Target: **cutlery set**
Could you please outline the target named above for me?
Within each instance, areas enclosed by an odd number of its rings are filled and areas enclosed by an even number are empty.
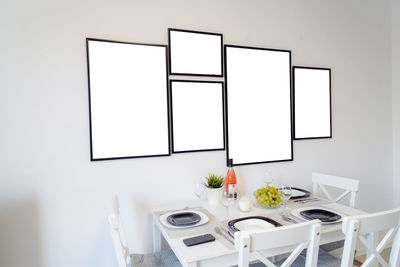
[[[297,204],[303,204],[316,201],[320,201],[319,200],[318,198],[309,198],[305,199],[301,199],[295,200],[293,202]]]
[[[217,234],[222,236],[223,237],[233,245],[234,245],[234,240],[233,242],[232,238],[229,234],[225,234],[221,228],[217,226],[214,229]]]
[[[287,222],[294,223],[292,224],[297,224],[298,222],[294,219],[284,214],[281,214],[282,219]]]

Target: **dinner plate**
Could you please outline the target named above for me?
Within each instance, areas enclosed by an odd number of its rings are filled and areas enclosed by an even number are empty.
[[[199,226],[204,224],[208,222],[209,220],[208,216],[202,212],[197,210],[179,210],[181,211],[176,211],[163,214],[160,216],[160,220],[161,224],[169,228],[177,229],[181,229]],[[173,225],[168,222],[168,217],[171,216],[182,214],[183,213],[192,213],[197,215],[201,218],[200,219],[197,223],[186,225]]]
[[[271,228],[274,228],[282,225],[274,220],[267,217],[261,216],[252,216],[248,217],[245,217],[232,220],[228,222],[228,229],[230,233],[230,234],[234,235],[234,232],[239,231],[254,231],[263,230]]]
[[[335,222],[342,218],[341,217],[341,216],[336,213],[322,209],[309,209],[300,212],[300,215],[307,219],[311,220],[316,219],[320,220],[322,222]]]
[[[298,199],[308,197],[312,194],[308,191],[300,188],[293,187],[291,188],[292,190],[292,194],[290,198],[291,199]]]
[[[183,212],[177,213],[175,213],[167,217],[167,222],[174,226],[186,226],[193,225],[199,222],[201,219],[200,215],[199,215],[196,213],[184,211]]]
[[[330,221],[321,221],[321,222],[323,225],[328,224],[340,223],[345,215],[341,213],[334,210],[330,209],[320,206],[310,206],[308,207],[304,207],[296,209],[291,210],[291,214],[297,218],[301,219],[302,220],[311,220],[311,218],[309,217],[302,216],[301,214],[302,212],[304,215],[304,211],[313,210],[320,210],[319,214],[321,214],[321,212],[332,213],[340,216],[340,218]]]

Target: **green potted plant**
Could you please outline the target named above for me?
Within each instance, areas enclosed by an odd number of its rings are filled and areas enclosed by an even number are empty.
[[[209,175],[205,177],[206,181],[205,180],[204,186],[206,187],[207,197],[208,201],[210,205],[215,205],[220,203],[222,194],[222,188],[224,184],[224,179],[222,176],[218,176],[213,173],[209,173]]]

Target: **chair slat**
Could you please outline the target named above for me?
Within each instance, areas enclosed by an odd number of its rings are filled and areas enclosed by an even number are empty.
[[[283,263],[281,266],[282,267],[291,266],[291,265],[299,255],[307,246],[309,242],[305,243],[300,243],[293,251]]]
[[[312,173],[312,177],[313,187],[314,193],[318,192],[318,188],[321,188],[322,191],[328,199],[337,202],[341,200],[349,194],[350,194],[350,206],[353,207],[355,206],[356,198],[356,194],[359,188],[359,180],[352,179],[336,176],[318,173]],[[334,187],[345,190],[343,193],[336,198],[332,197],[332,196],[324,186],[329,186]]]
[[[368,257],[362,266],[366,267],[374,263],[372,261],[376,258],[382,265],[383,266],[388,266],[388,265],[385,260],[381,257],[380,252],[382,252],[378,250],[373,247],[363,236],[359,236],[360,241],[361,241],[371,255]]]
[[[384,211],[375,213],[374,212],[372,217],[371,214],[367,214],[355,216],[348,217],[352,219],[362,220],[363,223],[360,226],[360,235],[365,235],[372,232],[376,232],[385,230],[390,229],[395,226],[400,222],[400,212],[393,212],[393,210],[388,211]],[[383,217],[386,220],[382,220]],[[400,207],[398,210],[400,211]]]
[[[330,194],[322,184],[318,184],[320,188],[321,188],[323,192],[327,197],[329,200],[333,200],[333,198]]]
[[[352,192],[349,190],[347,190],[344,192],[339,196],[335,199],[335,202],[337,202],[344,198],[346,196]]]
[[[253,256],[254,256],[260,261],[268,267],[275,267],[277,266],[270,261],[263,255],[259,252],[257,251],[253,251]]]
[[[291,245],[295,245],[309,239],[310,235],[309,231],[305,230],[310,226],[306,224],[303,228],[299,228],[299,224],[290,225],[283,227],[275,228],[271,228],[261,232],[257,232],[257,234],[251,234],[251,241],[250,252],[257,250],[261,247],[264,249],[269,249]],[[275,242],[265,242],[266,239],[273,240]],[[311,224],[316,223],[311,221],[312,222],[306,222]],[[247,231],[241,231],[241,233],[245,233]],[[289,238],[292,242],[287,242]],[[252,232],[248,232],[249,234]]]
[[[358,191],[359,187],[359,181],[354,179],[350,179],[348,178],[331,175],[319,173],[312,173],[313,181],[314,182],[334,187],[343,188],[347,189],[351,191]]]

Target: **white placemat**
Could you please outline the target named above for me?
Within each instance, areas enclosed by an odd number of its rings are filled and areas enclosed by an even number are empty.
[[[215,232],[215,226],[219,227],[225,230],[224,226],[225,224],[221,222],[213,215],[207,210],[201,207],[195,208],[190,208],[190,210],[195,210],[200,211],[206,215],[209,219],[207,223],[202,225],[190,228],[182,229],[178,229],[168,228],[162,225],[169,239],[182,239],[208,233],[212,234],[218,242],[222,243],[226,248],[230,249],[234,249],[234,245],[228,241],[222,236]],[[161,215],[169,213],[172,211],[163,211],[159,212],[154,212],[154,217],[155,215],[159,221]],[[186,211],[185,209],[181,212]]]

